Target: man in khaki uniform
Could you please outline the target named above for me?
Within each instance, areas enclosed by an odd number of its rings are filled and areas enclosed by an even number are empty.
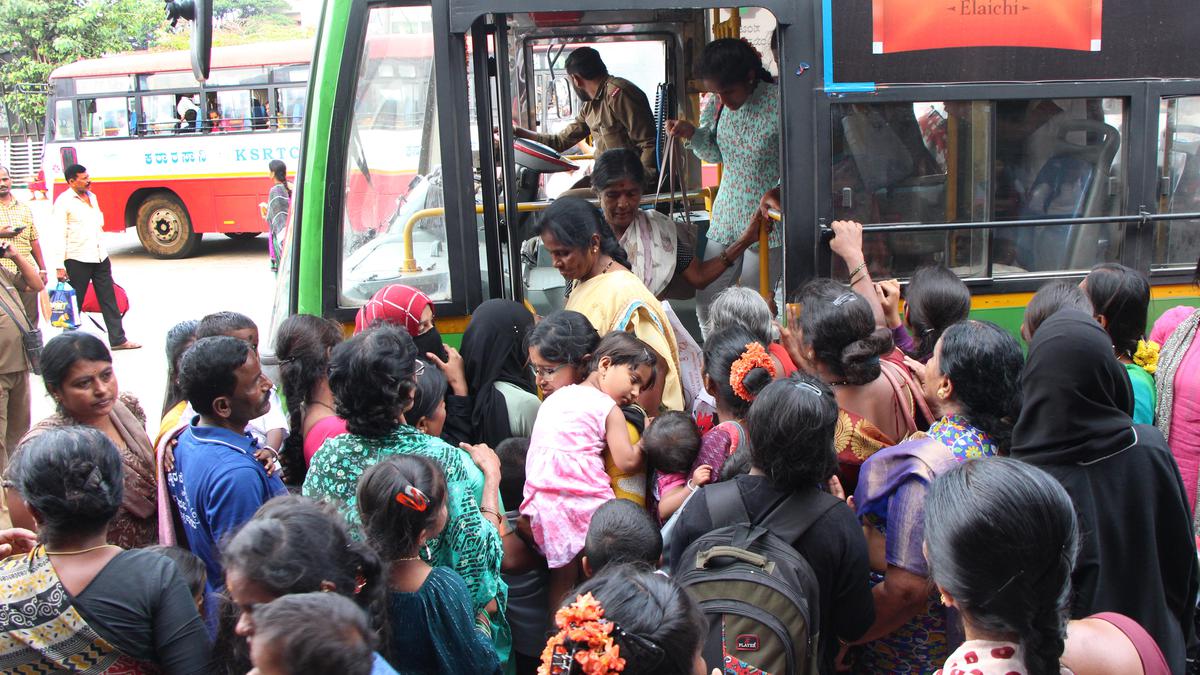
[[[627,80],[609,75],[607,68],[597,51],[590,47],[582,47],[571,52],[565,63],[566,72],[584,103],[578,117],[559,133],[543,134],[518,127],[513,130],[516,136],[545,144],[560,152],[569,148],[591,135],[596,158],[608,149],[627,148],[639,155],[646,171],[647,188],[652,191],[657,181],[657,170],[655,152],[655,127],[654,118],[646,96],[638,87]],[[575,187],[587,187],[585,182]]]
[[[36,267],[18,253],[7,239],[0,239],[0,256],[13,262],[18,270],[15,274],[0,267],[0,470],[6,469],[9,456],[15,449],[18,442],[31,427],[31,395],[29,381],[29,366],[22,339],[22,332],[35,328],[27,321],[19,295],[21,291],[39,292],[44,286]]]

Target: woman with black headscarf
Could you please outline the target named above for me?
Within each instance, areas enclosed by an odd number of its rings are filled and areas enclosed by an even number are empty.
[[[527,363],[526,337],[534,324],[533,315],[523,306],[510,300],[494,299],[485,302],[476,309],[463,336],[461,347],[472,404],[471,421],[471,443],[487,443],[492,448],[510,437],[526,437],[530,435],[540,402],[537,397],[533,374]]]
[[[1111,339],[1091,316],[1079,310],[1061,310],[1042,323],[1033,340],[1022,376],[1023,405],[1013,433],[1012,456],[1045,469],[1067,489],[1078,513],[1082,536],[1077,565],[1071,577],[1075,592],[1070,617],[1081,618],[1100,612],[1117,612],[1135,619],[1155,638],[1175,674],[1184,672],[1187,646],[1194,641],[1193,619],[1200,572],[1185,494],[1180,475],[1162,434],[1153,426],[1132,424],[1133,394],[1123,366],[1111,357]]]

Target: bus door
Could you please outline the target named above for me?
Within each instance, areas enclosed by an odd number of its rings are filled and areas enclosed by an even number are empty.
[[[663,128],[665,120],[676,117],[698,120],[700,91],[691,71],[704,45],[712,38],[710,10],[684,10],[517,13],[503,18],[491,14],[492,22],[477,21],[473,31],[474,44],[488,34],[490,54],[499,54],[494,77],[474,77],[476,111],[493,123],[475,125],[489,140],[495,128],[498,140],[490,159],[486,142],[479,144],[478,165],[484,233],[490,233],[489,264],[501,264],[505,295],[527,301],[540,315],[564,306],[565,282],[533,236],[535,219],[547,201],[565,194],[594,199],[588,186],[594,154],[588,137],[569,147],[555,148],[541,147],[526,153],[527,141],[515,139],[512,128],[519,127],[549,135],[560,131],[577,119],[583,102],[566,75],[564,63],[572,50],[587,46],[598,50],[610,75],[629,80],[646,94],[657,126],[656,153],[660,167],[671,146]],[[702,242],[708,220],[699,193],[704,172],[695,157],[675,144],[673,151],[675,201],[668,198],[672,185],[664,181],[660,210],[678,215],[692,231],[692,237]],[[644,194],[645,208],[653,208],[656,194]],[[686,192],[694,197],[690,202],[680,197]]]

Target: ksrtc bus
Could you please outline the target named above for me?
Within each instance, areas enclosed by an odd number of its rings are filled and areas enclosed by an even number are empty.
[[[192,75],[189,52],[135,53],[81,61],[58,68],[52,74],[43,167],[56,195],[66,189],[63,168],[77,162],[88,168],[109,232],[135,227],[144,249],[161,258],[179,258],[193,255],[204,233],[222,233],[232,237],[253,237],[267,229],[259,208],[271,185],[267,164],[275,158],[284,161],[292,174],[300,159],[300,143],[313,41],[303,40],[214,48],[211,77],[201,86]]]
[[[1200,84],[1190,43],[1200,19],[1180,0],[1147,6],[1123,0],[1027,0],[1010,13],[975,12],[971,3],[937,5],[941,14],[912,10],[910,0],[765,0],[756,7],[725,7],[701,0],[597,0],[583,10],[567,0],[393,2],[326,2],[316,48],[292,228],[277,291],[275,322],[296,311],[348,321],[373,291],[392,282],[419,286],[434,298],[443,335],[461,332],[472,309],[488,297],[528,301],[543,314],[562,303],[562,280],[530,239],[530,221],[560,186],[547,178],[572,164],[559,156],[546,163],[514,148],[513,126],[551,128],[572,116],[572,90],[561,80],[563,59],[574,45],[592,45],[613,56],[610,73],[638,81],[652,100],[659,123],[672,116],[696,120],[701,92],[693,70],[701,49],[714,36],[748,36],[780,74],[782,227],[785,233],[784,291],[814,276],[847,276],[827,248],[827,223],[849,217],[866,223],[866,255],[874,278],[905,277],[920,265],[947,264],[973,289],[973,315],[1016,329],[1029,296],[1046,279],[1081,276],[1097,263],[1116,261],[1144,271],[1153,281],[1152,318],[1172,304],[1199,302],[1190,280],[1200,251]],[[375,44],[401,39],[424,43],[433,55],[429,86],[381,94],[375,83],[387,67]],[[704,172],[693,157],[680,162],[687,195],[673,210],[688,213],[704,241]],[[405,198],[363,209],[362,190],[380,177],[411,171],[417,176]],[[372,113],[392,103],[414,114],[383,125]]]

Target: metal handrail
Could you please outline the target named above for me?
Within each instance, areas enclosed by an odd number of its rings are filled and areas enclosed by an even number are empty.
[[[412,235],[416,223],[424,219],[445,216],[445,207],[437,207],[418,210],[408,220],[405,224],[403,232],[403,238],[404,256],[400,270],[401,274],[413,274],[423,271],[417,264],[414,256]],[[541,211],[548,207],[553,201],[546,200],[534,202],[522,202],[517,204],[519,213]],[[687,200],[690,207],[691,199],[698,197],[704,198],[704,190],[694,193],[681,195],[678,199]],[[640,204],[645,205],[652,205],[664,200],[653,196],[643,196]],[[497,210],[500,214],[505,212],[505,204],[497,204]],[[481,215],[484,211],[482,205],[476,205],[475,213]],[[598,205],[598,199],[588,199],[594,205]]]
[[[1108,224],[1136,222],[1139,228],[1154,222],[1200,219],[1200,212],[1153,214],[1143,209],[1136,214],[1127,215],[1072,218],[1049,218],[1021,220],[925,223],[918,222],[864,225],[864,232],[888,233],[918,231],[975,230],[978,229],[1008,229],[1012,228],[1063,225]],[[832,231],[828,226],[821,224],[822,235],[831,235]]]

